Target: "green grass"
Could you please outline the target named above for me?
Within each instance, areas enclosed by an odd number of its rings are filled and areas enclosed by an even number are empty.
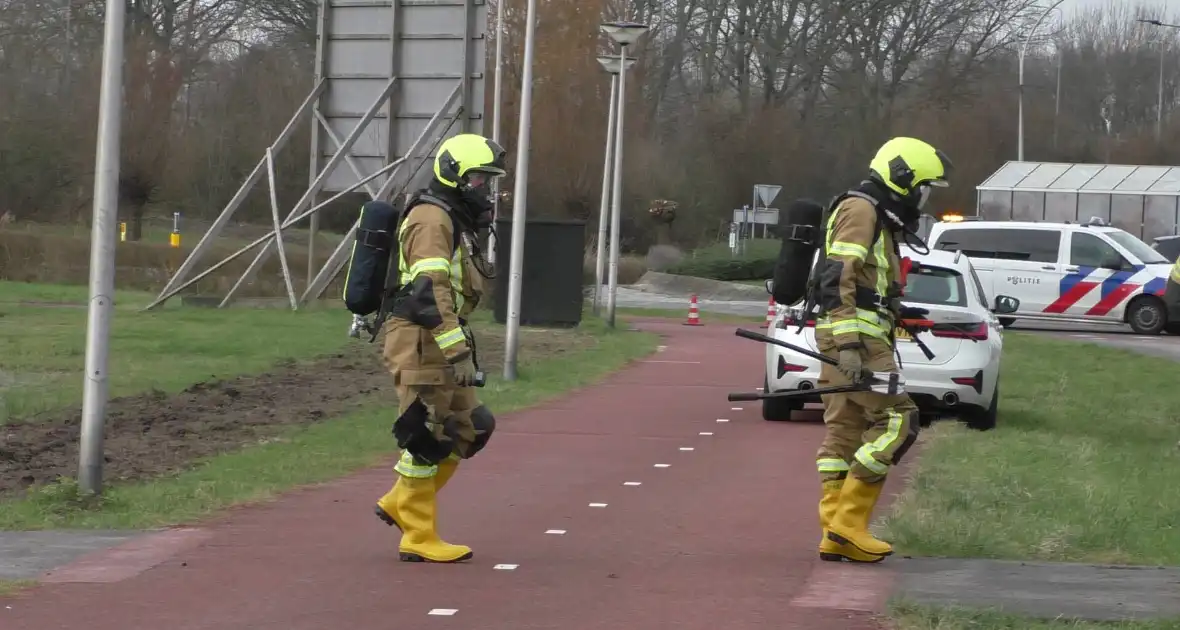
[[[32,587],[38,583],[33,580],[4,580],[0,579],[0,597],[11,596],[23,590]]]
[[[216,309],[180,307],[178,297],[156,311],[138,312],[155,296],[123,290],[115,294],[116,311],[112,321],[108,375],[112,398],[153,390],[172,393],[204,380],[264,371],[281,359],[308,357],[336,350],[351,340],[345,335],[350,320],[343,308],[312,307],[295,314],[285,309],[259,308]],[[81,403],[86,339],[87,308],[59,308],[19,305],[21,301],[86,303],[87,288],[0,282],[0,401],[0,424],[50,410],[76,405]]]
[[[1180,493],[1176,489],[1176,470],[1180,469],[1180,387],[1176,387],[1177,363],[1167,360],[1094,345],[1007,332],[1000,383],[1001,399],[998,429],[981,434],[947,422],[924,432],[911,481],[885,521],[889,537],[903,554],[1156,565],[1180,565]]]
[[[149,482],[108,488],[100,498],[82,496],[72,482],[46,486],[28,498],[0,504],[0,529],[19,530],[54,528],[143,528],[190,522],[232,505],[269,499],[294,486],[330,480],[368,466],[393,455],[396,447],[389,433],[391,418],[388,407],[368,409],[336,420],[293,431],[276,440],[208,460],[186,472]],[[587,319],[580,329],[594,336],[593,346],[552,359],[521,356],[517,382],[503,382],[497,373],[489,373],[489,382],[479,395],[497,414],[504,414],[542,401],[570,389],[592,383],[631,360],[654,351],[656,335],[608,329],[599,319]]]
[[[920,606],[908,603],[896,603],[890,612],[894,622],[894,630],[1180,630],[1180,619],[1125,622],[1092,622],[1068,620],[1040,620],[1002,614],[990,611]]]

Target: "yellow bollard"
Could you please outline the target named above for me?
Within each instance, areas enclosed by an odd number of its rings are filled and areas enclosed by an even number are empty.
[[[119,227],[120,225],[120,242],[126,242],[127,230],[127,222],[120,222]]]
[[[173,229],[170,235],[170,246],[173,248],[179,248],[181,244],[181,237],[179,228],[180,214],[179,212],[174,212],[173,221]]]

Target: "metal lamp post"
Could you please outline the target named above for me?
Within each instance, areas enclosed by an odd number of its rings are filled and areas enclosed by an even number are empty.
[[[1024,118],[1023,114],[1024,90],[1024,62],[1029,41],[1046,17],[1065,0],[1057,0],[1043,11],[1032,28],[1022,41],[1018,56],[1018,161],[1024,161]]]
[[[523,66],[517,142],[509,264],[508,297],[503,379],[513,382],[517,377],[517,358],[519,346],[520,311],[522,289],[523,260],[527,206],[527,192],[533,74],[533,64],[535,44],[536,0],[528,0],[526,12],[526,28],[522,66]]]
[[[611,176],[612,172],[611,165],[614,128],[615,130],[617,109],[616,96],[620,74],[626,72],[634,62],[635,58],[628,58],[623,66],[617,57],[600,55],[597,59],[600,64],[610,75],[611,82],[608,121],[605,144],[605,152],[596,252],[595,285],[593,293],[593,312],[596,317],[600,314],[601,294],[605,270],[605,249],[608,236],[608,217],[610,213]]]
[[[618,82],[617,115],[617,126],[615,131],[611,218],[609,290],[607,304],[608,324],[612,329],[615,325],[620,223],[621,218],[622,162],[624,131],[625,93],[625,73],[620,73]],[[621,69],[625,70],[628,66],[626,53],[627,47],[635,43],[648,29],[648,25],[632,22],[613,22],[601,24],[601,30],[620,46],[619,61]]]
[[[1157,114],[1156,128],[1155,132],[1157,142],[1162,136],[1162,120],[1164,77],[1164,60],[1166,47],[1161,43],[1159,66]],[[1180,29],[1180,25],[1165,23],[1157,19],[1138,19],[1139,22],[1166,28]],[[1164,17],[1166,17],[1166,2],[1164,12]]]
[[[108,399],[108,353],[110,324],[113,311],[116,222],[117,218],[123,78],[125,7],[123,0],[107,0],[106,6],[96,153],[91,251],[89,310],[85,360],[85,373],[79,456],[79,483],[84,491],[97,494],[101,491],[104,456],[105,412]]]
[[[496,0],[496,35],[494,59],[493,114],[492,129],[492,139],[502,145],[501,132],[503,43],[505,35],[504,14],[504,5],[507,0]],[[499,216],[500,204],[500,178],[496,178],[492,183],[493,203],[492,221],[494,227],[495,219]],[[490,264],[495,265],[497,244],[494,232],[490,232],[488,239],[487,259]]]

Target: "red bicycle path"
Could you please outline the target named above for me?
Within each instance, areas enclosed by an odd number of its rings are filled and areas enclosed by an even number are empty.
[[[864,566],[820,562],[816,556],[818,483],[813,461],[823,429],[819,423],[771,423],[761,420],[756,404],[727,402],[726,394],[762,383],[763,345],[735,337],[732,325],[710,324],[699,327],[640,320],[633,325],[663,335],[661,351],[595,385],[525,411],[504,416],[489,447],[464,465],[440,496],[440,533],[447,540],[473,546],[474,559],[459,565],[410,564],[397,561],[398,534],[373,516],[370,508],[393,480],[387,465],[336,482],[298,490],[269,503],[239,508],[207,523],[150,534],[110,550],[94,553],[44,576],[43,585],[0,602],[0,629],[156,630],[389,628],[405,622],[428,628],[483,630],[660,628],[741,630],[748,628],[877,630],[892,578],[887,564]]]

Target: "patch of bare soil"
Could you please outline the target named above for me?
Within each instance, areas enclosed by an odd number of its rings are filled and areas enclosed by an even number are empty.
[[[110,400],[107,409],[104,477],[112,483],[140,480],[183,470],[196,460],[240,449],[275,436],[291,428],[311,425],[340,416],[375,398],[395,403],[391,381],[380,359],[379,344],[353,343],[343,352],[304,362],[286,361],[265,374],[198,383],[173,396],[158,391]],[[81,417],[80,407],[0,426],[0,498],[22,494],[32,485],[54,482],[59,476],[76,476]],[[593,343],[592,338],[574,331],[528,331],[521,335],[522,355],[552,358]],[[499,329],[485,333],[476,330],[480,367],[491,374],[499,371],[502,364],[503,336]]]

